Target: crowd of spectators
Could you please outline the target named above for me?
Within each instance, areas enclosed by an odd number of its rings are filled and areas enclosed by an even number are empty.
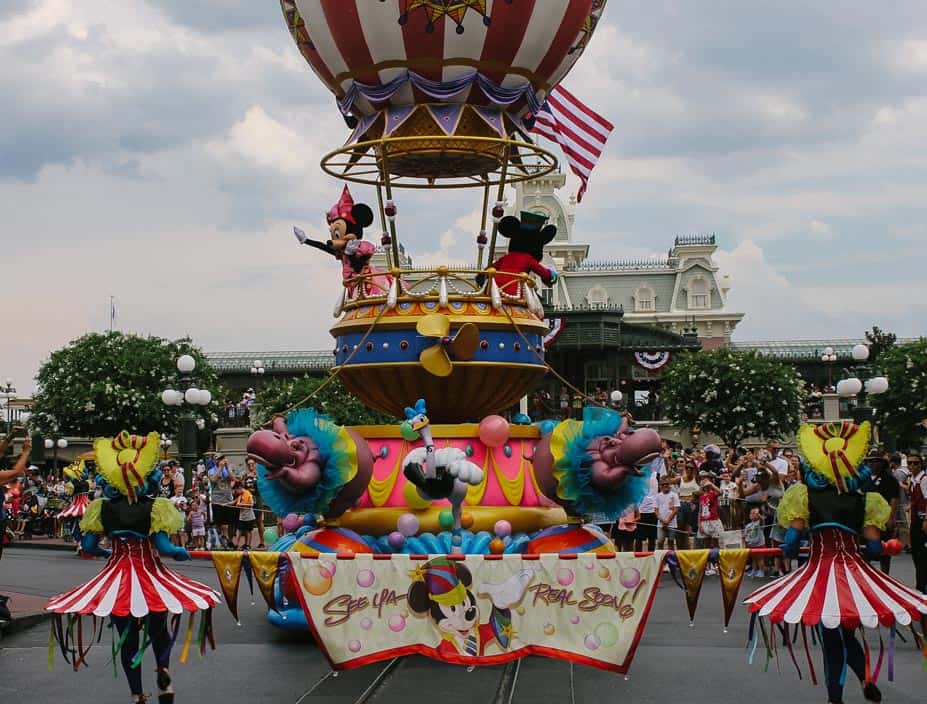
[[[780,500],[789,487],[802,480],[802,464],[798,455],[792,448],[781,448],[775,439],[760,448],[733,448],[724,452],[716,445],[684,449],[664,440],[661,454],[652,462],[648,491],[640,503],[629,508],[611,527],[611,535],[617,547],[623,551],[686,548],[781,547],[786,533],[776,521],[776,513]],[[927,548],[923,537],[927,530],[927,477],[922,468],[922,459],[918,454],[874,453],[866,461],[874,473],[870,490],[879,492],[893,508],[893,517],[882,536],[884,540],[897,537],[919,565],[918,589],[927,578]],[[780,557],[768,558],[754,557],[747,575],[758,578],[783,575],[792,568],[791,562]],[[885,554],[880,561],[881,570],[890,571],[891,557]]]

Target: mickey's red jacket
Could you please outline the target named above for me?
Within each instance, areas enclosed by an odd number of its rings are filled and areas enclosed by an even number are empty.
[[[549,286],[553,280],[553,272],[539,263],[533,256],[524,252],[510,252],[494,262],[493,267],[499,272],[508,272],[515,274],[533,272],[539,275],[544,283]],[[494,277],[497,284],[502,292],[511,295],[517,295],[519,278],[516,276],[499,273]]]

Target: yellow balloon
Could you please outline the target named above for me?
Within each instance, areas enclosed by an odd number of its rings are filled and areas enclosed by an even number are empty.
[[[407,482],[403,489],[403,495],[407,506],[412,509],[423,509],[427,508],[432,504],[431,500],[423,498],[418,492],[414,484]]]

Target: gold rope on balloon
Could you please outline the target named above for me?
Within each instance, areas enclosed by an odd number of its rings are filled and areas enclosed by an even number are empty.
[[[351,360],[357,352],[364,344],[376,326],[387,310],[387,306],[383,303],[377,315],[359,342],[357,343],[341,365],[330,371],[328,378],[306,397],[278,413],[274,414],[259,427],[267,428],[271,426],[275,417],[281,416],[285,416],[292,411],[302,406],[321,392],[324,388],[338,377],[341,371]]]

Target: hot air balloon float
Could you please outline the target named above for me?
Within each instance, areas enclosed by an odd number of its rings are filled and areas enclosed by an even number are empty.
[[[349,391],[369,406],[405,420],[394,425],[339,427],[309,408],[293,411],[250,436],[247,453],[258,461],[261,494],[288,530],[271,549],[307,553],[440,555],[614,552],[614,545],[600,530],[581,521],[589,513],[617,516],[645,492],[650,461],[660,450],[660,437],[650,429],[633,429],[616,411],[589,406],[582,421],[548,422],[548,426],[510,424],[498,414],[515,405],[546,373],[543,338],[548,331],[538,290],[558,275],[540,263],[543,246],[557,231],[536,213],[505,214],[504,187],[547,174],[558,167],[557,159],[528,135],[531,117],[581,56],[604,8],[605,0],[281,0],[282,12],[300,53],[332,94],[349,130],[345,143],[322,158],[321,169],[346,184],[326,215],[331,240],[315,241],[296,228],[296,238],[341,262],[344,283],[334,305],[335,373]],[[401,267],[399,189],[473,188],[483,204],[474,267]],[[284,572],[277,580],[272,622],[285,628],[307,628],[299,606],[297,576]],[[376,228],[388,265],[377,269],[370,264],[375,246],[364,236],[366,229]],[[508,255],[499,256],[500,235],[510,241]],[[365,186],[372,207],[359,202]],[[315,575],[324,585],[327,569]]]

